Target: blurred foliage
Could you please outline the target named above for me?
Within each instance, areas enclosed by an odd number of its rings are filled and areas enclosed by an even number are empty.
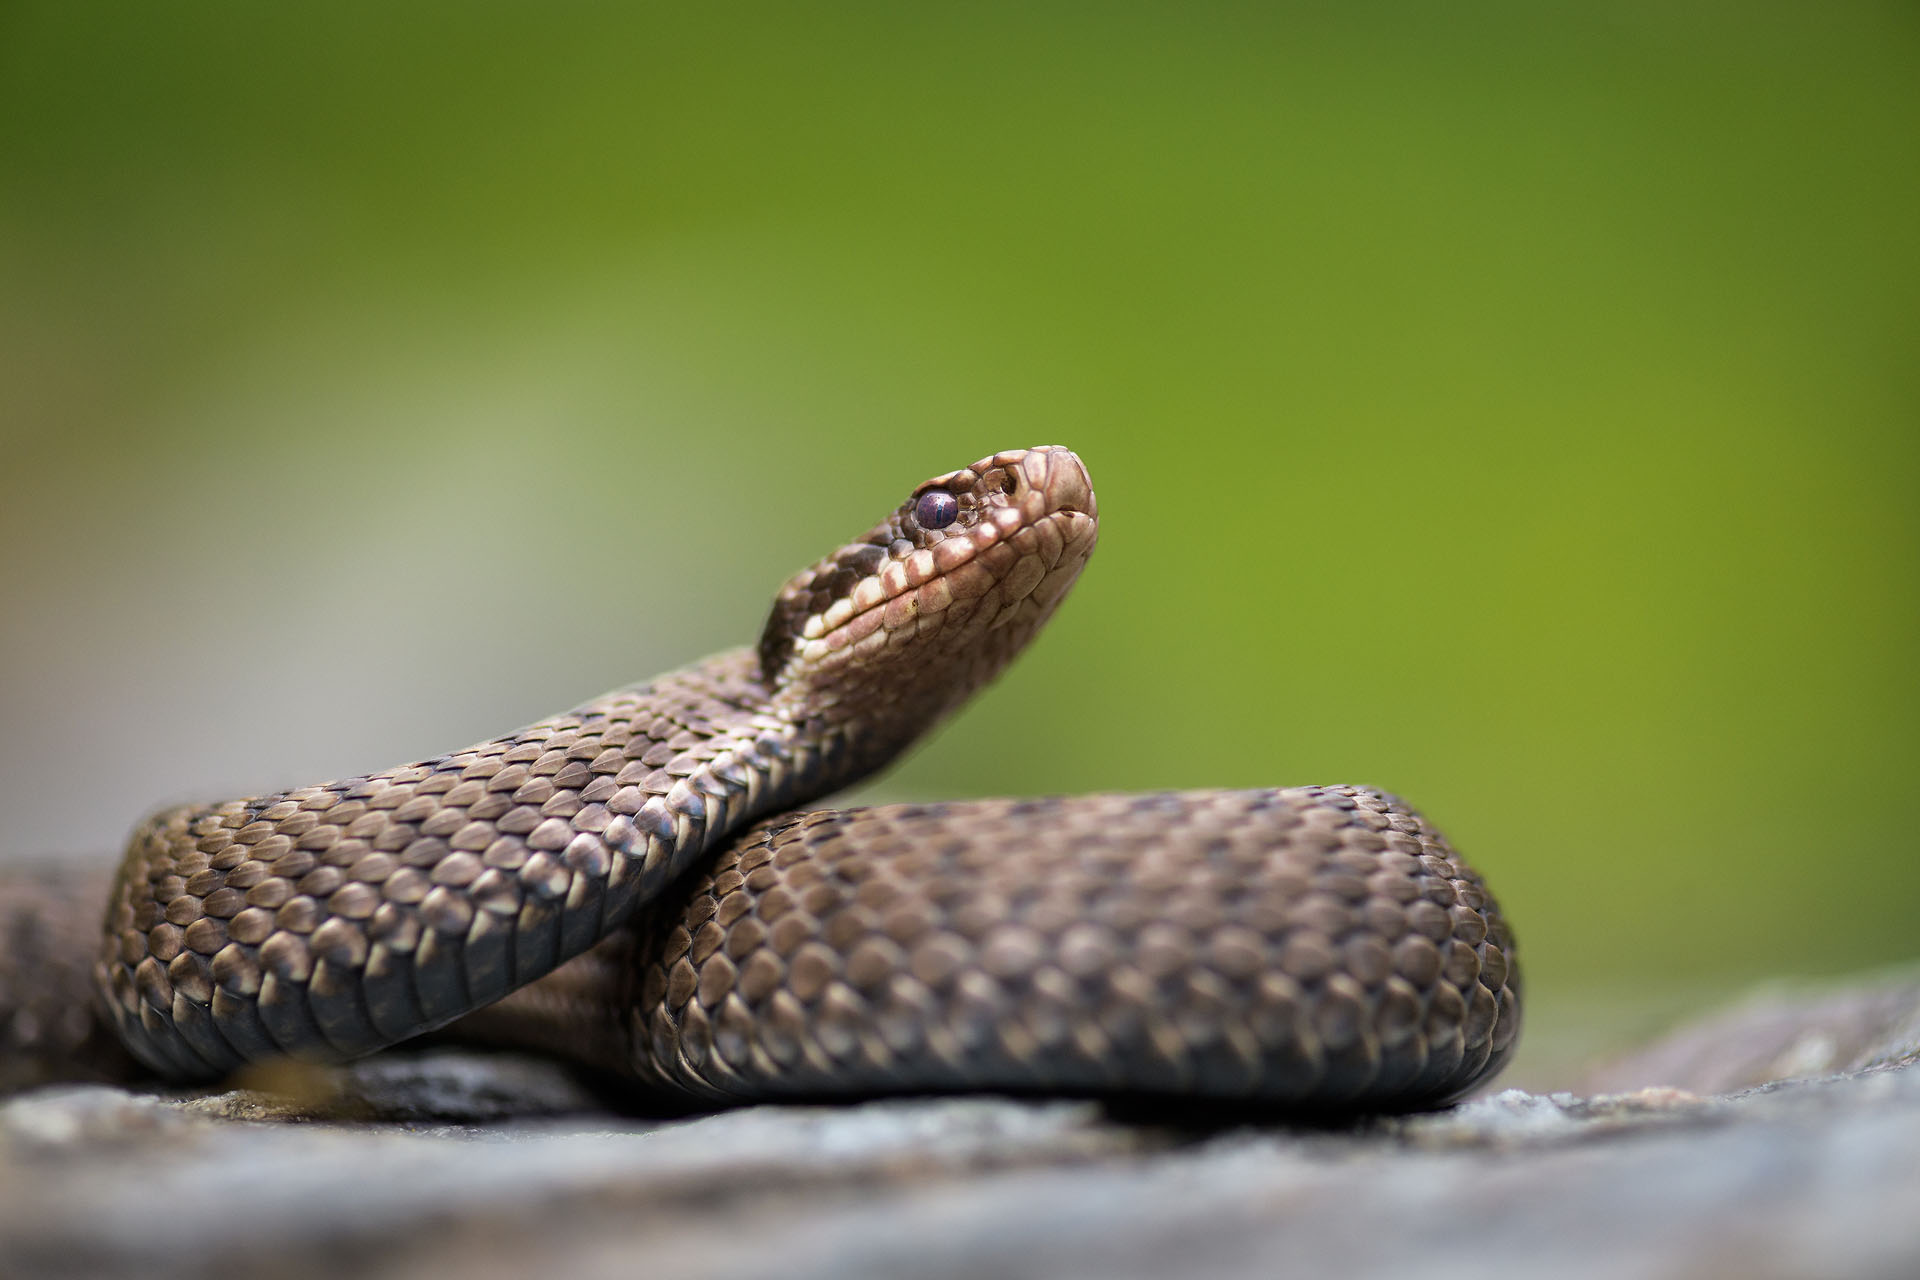
[[[8,851],[99,840],[168,793],[308,780],[282,768],[362,769],[437,750],[751,635],[774,583],[889,507],[915,480],[1000,448],[1058,440],[1083,452],[1101,494],[1104,546],[1058,624],[1003,686],[881,786],[889,796],[1367,780],[1415,797],[1483,867],[1520,925],[1537,1010],[1583,984],[1711,983],[1911,959],[1920,870],[1911,816],[1920,749],[1920,12],[1907,3],[724,5],[14,4],[0,7],[0,708]],[[124,793],[105,806],[90,789],[104,767]]]

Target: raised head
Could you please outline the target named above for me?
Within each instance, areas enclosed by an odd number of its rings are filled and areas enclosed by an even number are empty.
[[[924,731],[1004,668],[1050,616],[1090,556],[1097,536],[1097,507],[1087,472],[1076,455],[1064,447],[1046,446],[1000,453],[915,486],[902,504],[866,534],[788,581],[775,602],[759,644],[760,662],[778,708],[823,737],[838,736],[861,753],[890,753]]]

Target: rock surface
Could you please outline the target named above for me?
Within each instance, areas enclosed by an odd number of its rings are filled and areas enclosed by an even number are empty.
[[[444,1052],[376,1059],[341,1072],[298,1072],[225,1093],[161,1095],[99,1085],[46,1088],[0,1103],[0,1273],[10,1276],[354,1275],[380,1277],[519,1275],[832,1278],[875,1277],[1458,1276],[1913,1276],[1920,1270],[1920,1072],[1884,986],[1856,994],[1853,1019],[1836,1022],[1831,998],[1805,1010],[1803,1031],[1868,1054],[1866,1021],[1881,1028],[1877,1065],[1714,1096],[1663,1086],[1591,1097],[1506,1091],[1445,1112],[1320,1130],[1263,1125],[1196,1127],[1115,1118],[1094,1103],[961,1099],[879,1102],[843,1108],[766,1107],[667,1122],[615,1116],[563,1071],[534,1060]],[[1671,1053],[1641,1063],[1641,1084],[1678,1071]],[[1728,1043],[1723,1020],[1694,1035]]]
[[[1645,1047],[1582,1074],[1581,1087],[1602,1093],[1654,1083],[1703,1093],[1732,1091],[1784,1080],[1806,1079],[1920,1062],[1920,976],[1910,972],[1839,986],[1790,986],[1763,990],[1723,1012],[1687,1024]]]

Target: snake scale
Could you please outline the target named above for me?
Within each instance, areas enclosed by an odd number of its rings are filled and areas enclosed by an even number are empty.
[[[880,524],[785,584],[756,646],[731,650],[469,749],[358,778],[156,815],[136,831],[101,909],[66,877],[0,884],[0,1082],[139,1069],[176,1082],[205,1081],[274,1058],[343,1061],[436,1029],[566,1056],[685,1103],[985,1090],[1228,1100],[1308,1112],[1408,1109],[1454,1100],[1505,1063],[1520,1025],[1513,937],[1496,903],[1439,832],[1393,796],[1359,786],[1089,796],[806,811],[795,808],[881,769],[1003,668],[1049,618],[1094,549],[1099,515],[1085,467],[1067,448],[1001,453],[918,485]]]

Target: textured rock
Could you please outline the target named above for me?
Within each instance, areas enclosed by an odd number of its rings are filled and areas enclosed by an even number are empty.
[[[1782,1080],[1805,1079],[1920,1061],[1920,975],[1910,972],[1847,985],[1799,986],[1764,990],[1723,1012],[1687,1024],[1651,1044],[1587,1072],[1581,1084],[1591,1091],[1606,1091],[1657,1085],[1707,1092],[1725,1092]]]
[[[1452,1110],[1332,1131],[1256,1126],[1197,1129],[1114,1119],[1094,1104],[973,1099],[882,1102],[847,1108],[759,1107],[686,1120],[648,1121],[593,1111],[497,1119],[523,1085],[548,1113],[592,1106],[589,1096],[523,1060],[439,1053],[271,1083],[292,1093],[245,1091],[166,1098],[97,1085],[44,1089],[0,1105],[0,1271],[9,1276],[265,1274],[395,1277],[520,1275],[832,1278],[912,1276],[1269,1277],[1279,1273],[1404,1276],[1910,1276],[1920,1267],[1920,1068],[1891,1066],[1710,1098],[1671,1088],[1589,1098],[1508,1091]],[[425,1124],[425,1116],[485,1117],[490,1123]],[[341,1123],[355,1111],[413,1119]]]

